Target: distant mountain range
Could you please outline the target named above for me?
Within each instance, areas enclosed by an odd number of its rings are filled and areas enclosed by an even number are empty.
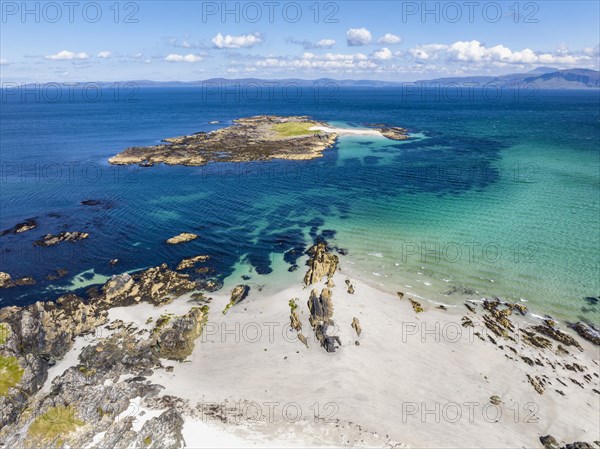
[[[600,72],[588,69],[571,69],[561,70],[549,67],[539,67],[529,72],[496,76],[481,76],[459,77],[452,77],[418,81],[427,84],[442,83],[475,83],[484,84],[492,82],[496,82],[510,85],[515,83],[524,84],[534,84],[540,89],[579,89],[600,88]]]
[[[539,67],[529,72],[495,76],[479,76],[449,77],[408,82],[397,81],[359,80],[337,80],[329,78],[323,78],[312,80],[299,79],[295,78],[270,80],[255,78],[244,78],[238,79],[216,78],[188,82],[176,81],[168,81],[164,82],[145,80],[136,80],[124,81],[120,83],[132,83],[139,87],[198,87],[212,84],[216,86],[236,84],[243,85],[255,84],[262,86],[268,83],[278,83],[273,86],[280,86],[290,83],[301,86],[309,86],[334,84],[340,87],[389,87],[409,84],[436,85],[454,83],[481,86],[491,82],[501,83],[502,87],[517,84],[534,84],[540,89],[600,89],[600,71],[580,68],[562,70],[550,67]],[[116,84],[113,82],[99,82],[100,85],[110,86]]]

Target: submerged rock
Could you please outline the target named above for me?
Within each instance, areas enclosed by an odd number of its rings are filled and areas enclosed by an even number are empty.
[[[179,270],[183,270],[193,268],[196,264],[207,261],[210,257],[211,256],[205,255],[197,255],[199,256],[195,256],[188,258],[183,259],[178,265],[176,269]]]
[[[166,240],[167,245],[168,244],[178,244],[190,241],[195,239],[199,237],[197,234],[184,232],[177,235]]]
[[[46,279],[51,281],[59,279],[67,275],[68,274],[68,270],[62,268],[58,268],[60,269],[55,270],[47,275],[46,274]]]
[[[21,223],[17,224],[11,228],[0,232],[0,236],[2,236],[10,233],[17,234],[25,232],[33,229],[39,226],[34,218],[30,218]]]
[[[90,237],[88,233],[75,231],[76,232],[62,232],[57,235],[50,234],[46,234],[43,238],[34,242],[34,245],[47,247],[55,245],[62,242],[69,242],[73,243]]]
[[[5,288],[10,288],[18,286],[31,285],[37,284],[34,278],[28,276],[20,278],[14,279],[6,272],[0,272],[0,289]]]

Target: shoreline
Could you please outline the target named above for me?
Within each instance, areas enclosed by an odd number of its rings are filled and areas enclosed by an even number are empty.
[[[595,440],[600,402],[599,379],[590,375],[600,367],[595,345],[575,336],[584,352],[570,347],[565,351],[532,346],[525,337],[532,326],[529,315],[509,314],[511,323],[504,338],[492,332],[502,321],[498,317],[489,325],[496,306],[472,304],[471,308],[450,307],[444,310],[422,300],[417,307],[406,293],[402,298],[347,275],[343,256],[337,270],[311,286],[302,285],[301,270],[289,274],[294,284],[281,287],[251,285],[248,297],[232,307],[227,305],[236,280],[230,276],[219,291],[207,293],[210,312],[188,358],[179,362],[165,360],[163,366],[143,376],[148,385],[160,385],[159,394],[130,399],[126,416],[133,419],[133,429],[140,432],[174,407],[183,418],[182,431],[186,447],[218,447],[223,440],[230,447],[276,446],[295,447],[343,446],[386,447],[539,447],[539,436],[550,434],[565,442]],[[143,303],[109,308],[106,322],[89,335],[76,337],[74,345],[48,373],[48,379],[34,397],[41,398],[77,364],[85,346],[99,344],[126,329],[138,335],[151,334],[162,316],[181,316],[193,307],[191,291],[166,304]],[[341,346],[334,354],[324,351],[312,331],[305,303],[312,289],[331,288],[334,326],[328,331],[339,338]],[[298,318],[307,341],[306,347],[290,327],[290,298],[298,298]],[[118,386],[133,379],[134,374],[122,375],[112,381]],[[350,325],[356,318],[360,321],[361,334]],[[305,255],[297,262],[305,264]]]

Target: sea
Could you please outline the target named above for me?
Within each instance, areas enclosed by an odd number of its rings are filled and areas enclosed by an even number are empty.
[[[118,273],[131,272],[165,263],[172,266],[185,257],[208,253],[214,276],[231,284],[244,282],[243,275],[258,285],[289,282],[289,270],[298,264],[297,276],[304,272],[302,253],[321,237],[340,250],[343,272],[388,292],[401,291],[431,303],[458,306],[468,299],[493,298],[523,302],[534,313],[569,321],[582,319],[598,324],[600,287],[600,93],[596,90],[554,90],[520,93],[508,88],[492,95],[480,89],[454,96],[442,91],[417,92],[401,87],[340,87],[319,90],[307,85],[288,89],[269,89],[270,96],[237,87],[136,87],[125,94],[106,87],[100,96],[77,90],[58,96],[49,91],[23,95],[3,91],[0,106],[0,231],[33,217],[39,225],[35,230],[0,237],[0,270],[14,277],[33,276],[37,284],[0,290],[0,306],[23,305],[69,293],[80,293]],[[165,166],[109,166],[107,159],[128,147],[154,145],[164,138],[229,127],[236,118],[265,114],[310,116],[336,127],[360,128],[372,123],[407,128],[411,137],[403,142],[370,136],[343,136],[318,159],[300,161],[278,160],[248,163],[217,163],[199,167]],[[44,234],[76,230],[89,233],[87,240],[44,248],[32,244]],[[199,239],[179,245],[167,245],[164,240],[182,232],[198,233]],[[60,267],[69,271],[64,278],[50,280],[45,277]],[[92,206],[81,201],[95,200]]]

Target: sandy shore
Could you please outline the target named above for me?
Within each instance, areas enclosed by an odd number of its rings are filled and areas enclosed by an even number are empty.
[[[350,280],[356,293],[348,294],[343,268],[333,276],[334,329],[329,333],[340,337],[343,346],[335,353],[327,353],[318,345],[309,323],[306,302],[311,289],[298,282],[282,290],[259,289],[250,281],[250,295],[223,315],[233,283],[212,295],[208,322],[189,359],[182,363],[172,362],[173,371],[158,370],[148,379],[164,387],[160,395],[184,399],[179,411],[185,416],[184,435],[187,447],[302,447],[337,446],[440,448],[447,447],[540,447],[539,436],[549,434],[565,442],[599,440],[600,400],[598,375],[587,381],[582,376],[599,372],[598,349],[582,339],[583,353],[569,346],[569,356],[531,347],[522,341],[492,340],[481,319],[483,312],[471,313],[465,308],[441,309],[421,300],[425,312],[416,314],[407,298],[380,291],[357,280]],[[156,307],[146,304],[109,310],[109,319],[135,323],[139,328],[151,328],[147,318],[156,318],[165,313],[184,314],[191,306],[186,295],[166,306]],[[298,311],[309,347],[300,342],[289,326],[290,299],[298,298]],[[146,403],[133,401],[129,416],[135,416],[139,426],[156,414]],[[51,379],[75,361],[83,343],[79,342],[52,372]],[[538,394],[528,379],[528,375],[545,377],[548,381],[543,394]],[[358,337],[350,322],[357,317],[363,331]],[[461,318],[468,315],[475,327],[461,326]],[[566,366],[576,364],[585,368],[585,372],[574,372]],[[533,367],[522,361],[521,356],[534,360]],[[108,331],[100,328],[97,337],[106,337]],[[529,318],[524,316],[517,325],[526,326]],[[490,402],[493,395],[500,399],[497,405]]]
[[[322,131],[328,133],[334,133],[341,136],[346,135],[374,136],[380,137],[384,137],[382,133],[378,130],[363,128],[359,129],[345,128],[335,128],[324,126],[316,126],[309,128],[309,130]]]

